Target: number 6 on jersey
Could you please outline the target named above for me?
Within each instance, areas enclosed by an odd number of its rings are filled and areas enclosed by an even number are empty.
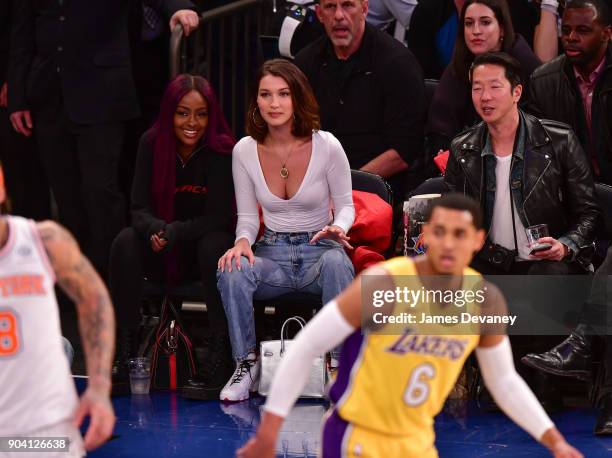
[[[406,404],[411,407],[416,407],[424,403],[428,398],[430,391],[430,387],[428,383],[435,375],[436,373],[434,366],[428,363],[424,363],[414,368],[410,375],[407,387],[404,393],[403,399]]]

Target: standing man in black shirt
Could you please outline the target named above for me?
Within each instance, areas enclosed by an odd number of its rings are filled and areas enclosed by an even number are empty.
[[[10,213],[38,220],[48,219],[51,215],[49,187],[40,160],[34,138],[27,138],[15,132],[11,124],[7,108],[8,94],[7,74],[9,55],[12,14],[12,0],[0,1],[0,158],[5,175],[7,192],[10,200]]]
[[[60,220],[75,236],[102,277],[106,277],[109,251],[113,238],[125,224],[124,200],[118,185],[118,163],[128,120],[139,116],[139,109],[131,69],[127,22],[130,1],[122,0],[106,0],[98,2],[83,0],[13,0],[13,21],[8,76],[8,102],[11,121],[16,131],[28,137],[34,133],[58,208]],[[172,25],[181,22],[187,33],[198,25],[198,16],[189,0],[145,0],[147,4],[167,14]]]
[[[388,35],[367,24],[365,20],[368,9],[368,0],[321,0],[316,7],[316,13],[327,33],[296,55],[295,62],[309,79],[320,107],[322,129],[332,132],[341,142],[347,154],[351,167],[378,174],[389,181],[398,200],[404,199],[407,168],[414,165],[417,155],[423,150],[423,134],[425,114],[425,101],[423,77],[419,64],[411,53],[405,47]]]

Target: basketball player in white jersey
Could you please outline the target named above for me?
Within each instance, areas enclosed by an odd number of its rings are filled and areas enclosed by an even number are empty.
[[[110,397],[111,383],[110,373],[114,346],[114,316],[111,302],[105,286],[70,234],[56,223],[49,221],[39,223],[16,216],[0,216],[0,443],[5,451],[0,451],[1,458],[52,457],[73,458],[85,456],[85,451],[98,447],[110,437],[115,419]],[[56,281],[75,303],[78,310],[79,324],[87,364],[88,386],[79,401],[62,346],[58,308],[53,287]],[[43,451],[39,441],[12,441],[13,447],[21,446],[19,451],[7,451],[8,439],[16,436],[32,438],[65,438],[69,440],[69,452],[56,450],[62,445],[58,442],[48,443]],[[91,421],[83,441],[78,428],[88,414]],[[0,202],[4,202],[6,193],[0,168]]]

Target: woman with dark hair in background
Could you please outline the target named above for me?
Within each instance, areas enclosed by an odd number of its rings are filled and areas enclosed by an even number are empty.
[[[332,134],[320,130],[318,105],[306,76],[293,64],[285,60],[276,59],[265,62],[257,77],[257,88],[251,96],[247,128],[249,136],[240,140],[234,148],[232,165],[238,212],[238,220],[235,245],[219,259],[218,286],[227,315],[233,356],[237,364],[236,370],[221,392],[220,400],[237,401],[247,399],[259,376],[253,309],[253,299],[269,299],[294,291],[321,295],[324,304],[339,293],[352,281],[355,271],[343,247],[351,248],[346,234],[352,225],[355,213],[352,198],[351,176],[348,159],[340,143]],[[253,252],[251,248],[260,229],[259,206],[263,209],[264,234]]]
[[[521,35],[515,34],[506,0],[467,0],[464,4],[460,15],[458,32],[452,59],[442,76],[433,98],[429,113],[426,131],[431,150],[435,151],[448,149],[451,139],[464,129],[473,125],[480,120],[472,104],[470,83],[468,79],[469,69],[476,55],[492,51],[505,51],[520,62],[522,70],[522,81],[527,82],[531,74],[541,63]]]
[[[110,261],[110,288],[116,312],[118,328],[117,354],[114,368],[115,382],[127,381],[126,360],[136,352],[135,336],[140,322],[140,305],[144,276],[152,280],[174,284],[199,278],[204,283],[209,320],[213,337],[211,355],[204,370],[204,383],[208,387],[222,386],[233,370],[227,334],[227,324],[223,308],[216,286],[217,259],[232,245],[235,216],[235,203],[231,170],[231,152],[235,142],[210,84],[202,76],[178,75],[168,86],[163,96],[157,121],[141,138],[138,152],[132,189],[132,227],[125,228],[113,242]]]

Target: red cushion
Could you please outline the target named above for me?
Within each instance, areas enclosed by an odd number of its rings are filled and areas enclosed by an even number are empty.
[[[356,249],[347,251],[357,274],[371,265],[384,260],[383,254],[391,244],[393,211],[391,206],[377,195],[372,193],[353,190],[353,200],[355,208],[355,220],[348,234],[350,238],[350,244]]]

